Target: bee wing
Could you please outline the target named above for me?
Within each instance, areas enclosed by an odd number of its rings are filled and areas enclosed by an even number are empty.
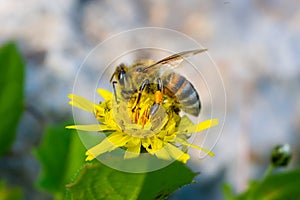
[[[143,71],[147,71],[148,69],[152,69],[162,67],[169,67],[174,68],[180,65],[181,62],[185,59],[193,55],[207,51],[207,49],[196,49],[198,50],[193,50],[185,51],[180,53],[174,54],[159,61],[149,66],[144,68]]]

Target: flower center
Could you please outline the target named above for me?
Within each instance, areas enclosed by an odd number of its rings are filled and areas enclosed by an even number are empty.
[[[128,109],[128,110],[132,119],[132,121],[141,126],[144,128],[145,125],[151,123],[150,118],[150,113],[151,103],[149,98],[146,99],[142,101],[137,103],[133,109],[130,105]]]
[[[153,115],[150,115],[150,110],[154,103],[154,98],[152,94],[146,93],[142,94],[139,100],[137,99],[138,93],[134,93],[132,97],[128,102],[122,101],[119,102],[116,107],[114,105],[113,108],[117,108],[114,113],[115,122],[116,121],[122,130],[124,132],[135,137],[141,138],[145,138],[153,136],[161,131],[168,121],[168,116],[166,112],[164,107],[160,104],[157,110]]]

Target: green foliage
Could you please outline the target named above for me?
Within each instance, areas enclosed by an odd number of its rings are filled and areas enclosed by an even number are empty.
[[[275,174],[268,176],[260,182],[257,181],[252,183],[247,191],[237,196],[235,196],[232,194],[228,185],[225,186],[224,189],[225,196],[227,200],[243,200],[262,199],[266,200],[293,199],[298,199],[300,196],[300,192],[299,188],[300,182],[300,168],[292,171],[281,173]]]
[[[227,200],[234,200],[234,195],[232,190],[229,184],[225,183],[223,186],[223,190],[224,198]]]
[[[40,162],[42,166],[42,172],[39,177],[37,181],[38,187],[48,192],[53,193],[56,197],[56,199],[60,199],[64,196],[65,190],[65,185],[70,182],[75,173],[78,171],[84,162],[85,154],[86,149],[81,142],[79,137],[77,133],[73,131],[67,130],[62,126],[55,127],[48,127],[44,136],[41,146],[34,151],[35,155]]]
[[[6,182],[0,181],[0,200],[21,200],[22,198],[22,193],[21,189],[17,188],[8,188],[5,183]]]
[[[131,200],[139,199],[143,200],[164,199],[172,192],[184,185],[191,183],[196,173],[193,172],[180,162],[177,161],[162,169],[153,172],[145,173],[127,173],[115,170],[101,164],[88,164],[83,167],[76,181],[75,181],[67,186],[73,200],[89,199],[90,200],[99,200],[103,199],[108,200]]]
[[[23,92],[24,70],[24,66],[22,58],[14,43],[7,43],[0,48],[0,117],[1,121],[0,126],[0,155],[6,152],[11,146],[15,138],[15,134],[18,123],[23,110]]]

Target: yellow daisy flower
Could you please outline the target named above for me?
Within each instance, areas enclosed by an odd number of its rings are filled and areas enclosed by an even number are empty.
[[[95,146],[89,149],[86,153],[86,160],[89,161],[104,153],[112,151],[118,148],[122,148],[125,150],[124,159],[128,159],[137,157],[142,153],[150,153],[160,159],[170,160],[175,159],[185,163],[190,157],[187,153],[187,147],[192,147],[202,151],[211,156],[215,155],[210,151],[190,143],[187,140],[191,134],[196,133],[209,128],[218,124],[218,119],[213,119],[207,120],[198,124],[194,124],[186,115],[181,116],[173,109],[175,100],[164,94],[164,101],[156,113],[152,116],[148,116],[149,111],[154,101],[153,96],[146,93],[142,95],[140,100],[134,111],[131,110],[132,106],[128,105],[136,102],[115,102],[113,94],[105,89],[98,89],[97,92],[103,97],[104,101],[98,104],[96,104],[80,96],[73,94],[67,96],[72,100],[68,103],[83,110],[93,113],[99,122],[99,124],[85,125],[74,125],[68,126],[65,128],[87,131],[101,131],[108,136]]]

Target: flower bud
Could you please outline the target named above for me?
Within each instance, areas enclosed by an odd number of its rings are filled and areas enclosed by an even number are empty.
[[[290,146],[287,144],[283,144],[285,145],[278,145],[274,147],[272,152],[271,155],[271,160],[272,164],[276,167],[284,167],[288,165],[292,155],[291,152]]]

